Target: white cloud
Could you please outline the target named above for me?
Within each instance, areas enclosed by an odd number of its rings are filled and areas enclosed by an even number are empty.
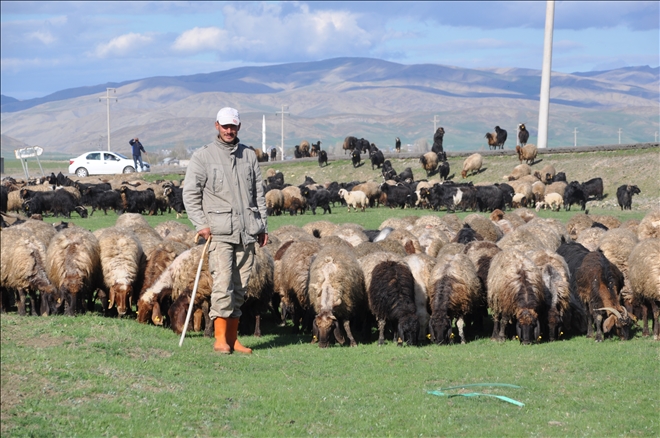
[[[115,57],[113,56],[120,57],[129,55],[151,44],[154,40],[153,36],[136,33],[128,33],[112,39],[107,43],[98,45],[95,51],[95,55],[100,58]]]
[[[174,51],[193,53],[208,51],[240,58],[247,61],[276,62],[283,60],[308,60],[322,57],[345,56],[365,56],[384,38],[385,33],[380,27],[371,33],[360,22],[361,15],[341,10],[321,10],[310,12],[308,5],[296,3],[279,4],[263,3],[250,3],[246,5],[226,6],[223,10],[225,28],[213,27],[196,27],[181,33],[172,46]]]
[[[56,41],[56,39],[50,32],[46,31],[35,31],[37,32],[33,32],[26,35],[27,37],[28,38],[37,40],[44,44],[49,45]]]
[[[193,53],[210,50],[221,50],[223,44],[227,39],[227,33],[225,30],[215,27],[210,27],[202,28],[196,27],[182,33],[175,41],[172,47],[174,50]]]

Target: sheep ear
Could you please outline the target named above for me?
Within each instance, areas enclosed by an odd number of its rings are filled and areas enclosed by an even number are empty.
[[[615,324],[616,320],[616,316],[612,314],[603,322],[603,332],[606,333],[610,332],[610,331]]]

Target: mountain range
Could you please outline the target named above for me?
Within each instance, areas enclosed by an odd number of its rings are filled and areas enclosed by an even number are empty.
[[[242,125],[239,137],[245,143],[260,147],[262,142],[262,120],[265,115],[268,147],[280,144],[282,119],[284,123],[284,143],[287,154],[303,140],[322,140],[322,148],[340,154],[343,138],[349,135],[366,138],[389,151],[397,136],[413,151],[424,150],[431,144],[435,125],[446,130],[444,146],[448,150],[473,150],[488,149],[484,134],[499,125],[510,133],[506,148],[514,148],[516,127],[524,122],[531,134],[530,142],[535,142],[541,75],[540,70],[512,68],[473,69],[431,64],[405,65],[371,58],[336,58],[323,61],[239,68],[211,73],[172,77],[163,76],[63,90],[41,98],[22,101],[3,95],[1,103],[2,141],[3,157],[12,154],[9,144],[40,145],[47,151],[74,154],[87,150],[107,147],[107,117],[105,97],[107,88],[115,88],[110,105],[111,149],[127,153],[129,139],[138,136],[148,150],[166,150],[182,146],[193,149],[209,142],[214,134],[214,115],[221,106],[235,106],[241,113]],[[642,66],[595,72],[553,73],[551,81],[551,102],[548,147],[572,146],[576,134],[578,147],[617,143],[620,129],[622,143],[651,142],[658,130],[660,69]]]

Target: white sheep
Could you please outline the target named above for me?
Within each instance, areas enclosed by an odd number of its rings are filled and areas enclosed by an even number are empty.
[[[347,204],[349,213],[352,206],[355,211],[359,208],[364,212],[368,203],[368,199],[365,193],[361,191],[353,191],[349,192],[344,189],[340,189],[339,194],[340,198],[344,199]]]

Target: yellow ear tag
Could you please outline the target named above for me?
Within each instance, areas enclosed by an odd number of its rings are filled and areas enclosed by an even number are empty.
[[[455,337],[454,333],[451,333],[450,335],[450,339],[451,337],[452,339]]]
[[[560,332],[560,336],[562,336],[564,333],[565,332]]]
[[[538,340],[541,340],[543,338],[540,336],[539,335]]]
[[[519,339],[518,335],[517,337],[516,335],[515,339]]]
[[[317,337],[315,336],[313,336],[313,340],[317,340]]]
[[[426,335],[427,339],[431,339],[431,335],[429,334]]]

